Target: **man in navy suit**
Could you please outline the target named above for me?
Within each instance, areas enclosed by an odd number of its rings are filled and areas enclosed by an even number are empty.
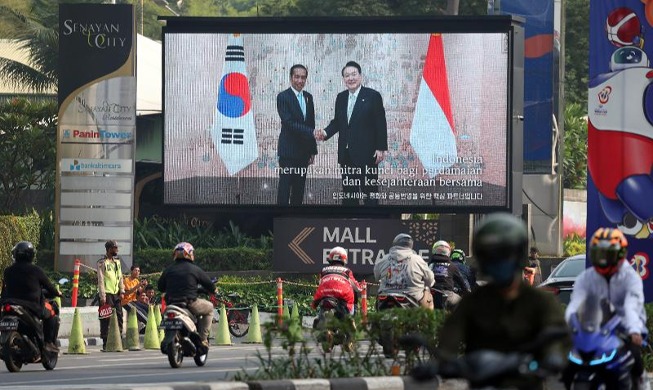
[[[277,94],[277,108],[281,123],[281,130],[278,142],[279,170],[279,180],[277,204],[282,206],[293,205],[301,205],[303,201],[307,169],[309,165],[313,163],[317,150],[316,141],[314,137],[315,119],[313,95],[304,90],[308,72],[306,67],[300,64],[291,66],[290,75],[291,87]]]
[[[343,205],[359,205],[359,199],[363,199],[363,205],[378,205],[378,197],[373,196],[378,192],[377,182],[378,177],[377,166],[384,159],[387,149],[387,126],[385,112],[382,98],[379,92],[361,85],[362,75],[360,64],[350,60],[341,71],[346,90],[338,94],[336,100],[334,117],[324,130],[316,130],[314,135],[317,140],[326,140],[338,133],[338,162],[342,170]]]

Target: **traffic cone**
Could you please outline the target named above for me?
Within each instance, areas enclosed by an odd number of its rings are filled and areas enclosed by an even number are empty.
[[[137,311],[136,307],[132,307],[128,314],[128,318],[126,334],[126,348],[131,351],[136,351],[140,350],[139,333],[138,323],[136,311]]]
[[[259,314],[257,305],[253,305],[251,313],[251,319],[248,333],[244,342],[242,343],[254,343],[261,344],[263,343],[262,339]]]
[[[289,311],[288,306],[284,303],[283,307],[282,318],[284,321],[285,322],[290,319],[290,315]]]
[[[232,345],[231,337],[229,333],[228,322],[225,306],[221,306],[220,311],[220,315],[219,319],[218,328],[215,340],[215,345],[219,346]]]
[[[164,337],[164,331],[160,326],[162,319],[162,313],[161,309],[159,305],[155,305],[153,309],[154,315],[155,316],[156,324],[159,334],[159,341],[162,341]]]
[[[68,349],[67,354],[86,354],[85,344],[84,339],[82,332],[81,317],[80,318],[79,308],[75,308],[72,326],[69,341]]]
[[[121,333],[118,325],[117,314],[116,310],[114,309],[111,316],[109,324],[108,332],[108,336],[106,345],[105,352],[123,352]]]
[[[145,331],[144,342],[144,349],[159,349],[160,347],[159,333],[157,329],[156,319],[154,313],[153,306],[150,305],[148,311],[147,323]]]
[[[291,316],[290,315],[291,320],[294,319],[299,320],[301,324],[301,319],[299,315],[298,308],[298,304],[295,302],[292,307]]]

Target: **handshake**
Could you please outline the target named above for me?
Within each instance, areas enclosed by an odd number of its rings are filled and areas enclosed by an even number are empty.
[[[316,127],[313,134],[316,141],[324,141],[327,135],[326,131],[323,129],[317,129]]]

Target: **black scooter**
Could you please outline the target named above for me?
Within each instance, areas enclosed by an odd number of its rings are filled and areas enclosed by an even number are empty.
[[[9,372],[19,372],[23,365],[41,362],[45,370],[54,370],[58,361],[58,352],[46,350],[43,329],[43,321],[37,317],[24,307],[18,304],[5,303],[1,306],[0,315],[0,357],[4,362]],[[59,309],[54,301],[51,301],[56,320],[55,339],[59,328]]]

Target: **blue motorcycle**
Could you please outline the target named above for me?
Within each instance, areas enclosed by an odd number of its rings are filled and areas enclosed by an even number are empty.
[[[624,331],[620,317],[616,315],[614,308],[608,300],[589,295],[578,311],[571,316],[569,323],[572,333],[573,347],[569,354],[569,364],[563,375],[563,381],[567,389],[638,389],[639,378],[633,378],[631,373],[635,360],[627,345],[629,341],[628,336]]]

